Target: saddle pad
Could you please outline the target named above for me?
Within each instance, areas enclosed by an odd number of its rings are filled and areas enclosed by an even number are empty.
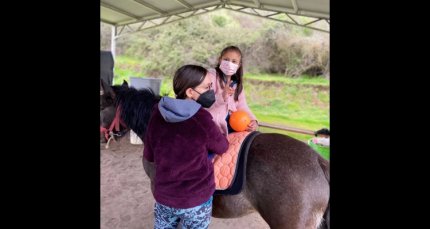
[[[229,148],[226,152],[220,155],[215,155],[213,159],[215,180],[216,190],[224,190],[230,187],[231,184],[234,179],[236,172],[237,166],[237,162],[239,151],[244,140],[251,132],[244,131],[242,132],[234,132],[228,135]]]

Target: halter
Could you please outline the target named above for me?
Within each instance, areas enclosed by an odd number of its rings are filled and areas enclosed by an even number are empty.
[[[118,108],[117,107],[116,112],[115,117],[110,126],[108,130],[104,127],[100,126],[100,132],[104,133],[104,135],[107,141],[109,141],[114,135],[119,136],[123,135],[121,134],[116,134],[113,132],[114,128],[116,132],[120,132],[120,125],[124,127],[124,128],[128,128],[127,127],[123,120],[120,119],[120,110],[119,105]]]

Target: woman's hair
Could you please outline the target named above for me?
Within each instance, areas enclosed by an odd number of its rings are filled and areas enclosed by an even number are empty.
[[[206,69],[200,66],[194,65],[185,65],[181,67],[175,72],[175,74],[173,80],[173,88],[177,99],[185,99],[187,96],[185,91],[189,88],[194,88],[201,84],[203,80],[204,80],[207,73]]]
[[[221,53],[219,57],[219,61],[224,54],[231,51],[237,52],[240,56],[241,57],[240,66],[235,74],[231,76],[231,80],[235,80],[237,83],[237,87],[234,94],[234,100],[238,102],[238,97],[241,92],[242,92],[243,88],[243,62],[242,53],[238,47],[234,46],[229,46],[225,48],[224,48]],[[216,68],[217,73],[220,77],[219,76],[219,81],[222,89],[223,88],[224,88],[223,82],[225,82],[226,81],[224,73],[220,70],[220,61],[218,63]]]

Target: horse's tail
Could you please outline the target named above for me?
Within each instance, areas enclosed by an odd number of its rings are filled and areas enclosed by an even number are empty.
[[[148,88],[137,90],[134,88],[124,88],[116,91],[116,104],[119,108],[121,112],[121,118],[129,128],[133,130],[142,140],[149,122],[150,117],[152,109],[155,103],[159,101],[159,96],[155,95],[153,91]]]
[[[323,158],[319,155],[318,160],[319,163],[327,180],[328,183],[330,183],[330,173],[329,162]],[[330,229],[330,200],[325,211],[323,218],[324,219],[320,227],[322,229]]]

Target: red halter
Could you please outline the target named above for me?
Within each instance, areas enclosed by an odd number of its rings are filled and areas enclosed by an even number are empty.
[[[102,134],[103,132],[107,141],[109,138],[110,133],[113,132],[114,127],[116,132],[120,131],[120,125],[124,127],[124,128],[128,128],[127,127],[123,121],[123,120],[120,119],[120,110],[119,106],[116,110],[116,112],[115,117],[110,126],[109,129],[107,129],[104,127],[100,126],[100,131]]]

